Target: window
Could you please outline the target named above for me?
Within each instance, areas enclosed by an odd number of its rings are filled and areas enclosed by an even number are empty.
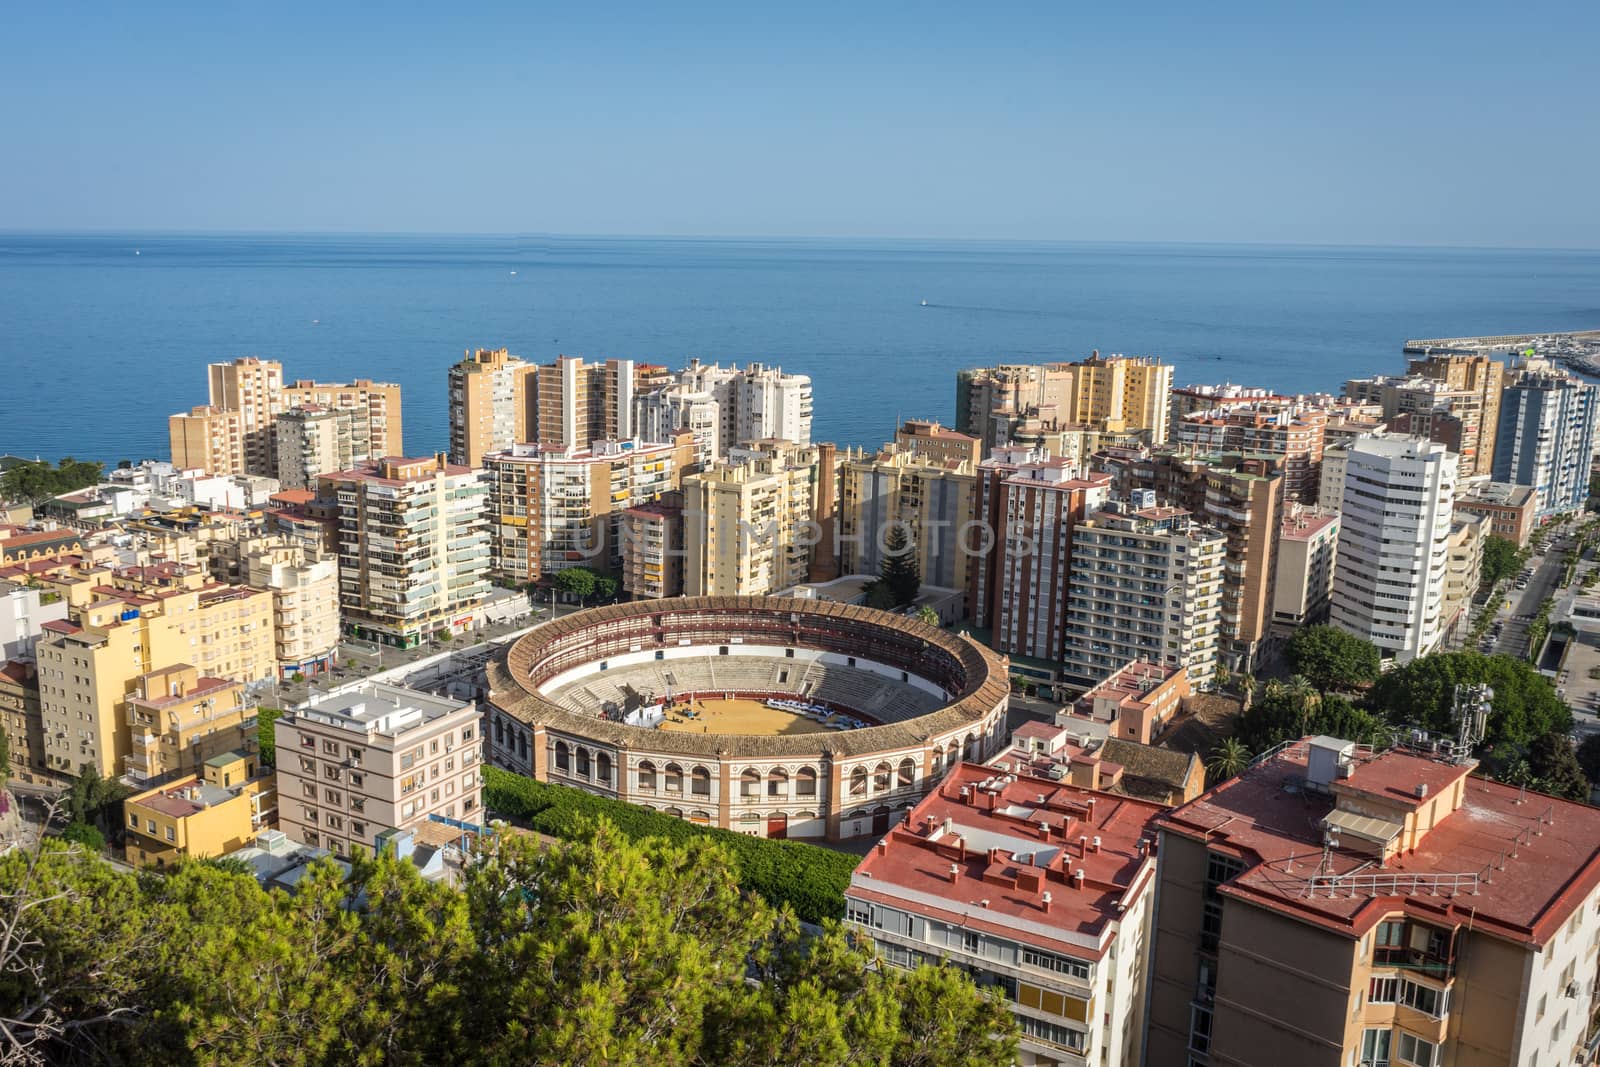
[[[1191,1005],[1191,1026],[1189,1044],[1190,1051],[1202,1054],[1208,1053],[1214,1015],[1209,1007],[1198,1005]]]
[[[656,770],[654,764],[649,761],[641,761],[637,769],[637,787],[641,790],[653,792],[656,788]]]
[[[315,774],[316,762],[312,759],[301,757],[299,761],[302,772],[311,774]]]
[[[817,775],[812,768],[802,768],[797,773],[795,780],[795,792],[797,796],[812,796],[816,795]]]
[[[979,951],[980,943],[980,938],[977,932],[971,931],[962,931],[962,945],[963,949],[969,952],[975,953]]]
[[[357,813],[364,812],[364,798],[358,797],[350,797],[350,810]]]
[[[1387,1029],[1367,1029],[1363,1031],[1360,1062],[1371,1067],[1388,1067],[1390,1061],[1391,1031]]]
[[[1373,1004],[1386,1003],[1395,1003],[1398,989],[1398,979],[1391,977],[1375,977],[1370,980],[1368,994],[1368,1001]]]
[[[691,771],[691,792],[693,795],[710,796],[710,773],[705,767],[697,766]]]
[[[365,838],[367,832],[367,828],[365,823],[361,821],[353,820],[351,824],[351,831],[354,836]]]
[[[847,901],[847,920],[856,923],[867,926],[871,926],[871,911],[869,905],[852,901]]]
[[[175,842],[176,839],[174,827],[170,826],[165,828],[165,837],[168,842]]]
[[[558,770],[567,771],[570,769],[570,756],[568,747],[565,742],[557,741],[555,748],[555,765]],[[409,766],[407,763],[402,765]]]
[[[668,792],[681,793],[683,788],[683,775],[682,770],[677,764],[670,764],[666,766],[664,786]]]
[[[137,813],[131,813],[129,816],[129,822],[130,828],[137,830],[139,823]]]
[[[1046,952],[1024,946],[1022,952],[1023,963],[1028,966],[1063,974],[1086,981],[1090,978],[1090,967],[1086,962],[1075,959]]]
[[[351,772],[349,779],[349,784],[353,787],[362,787],[364,780],[364,775],[358,772]]]
[[[331,804],[341,804],[341,795],[337,790],[327,789],[325,792],[325,801]]]
[[[1436,1048],[1433,1044],[1403,1031],[1398,1031],[1396,1043],[1396,1059],[1403,1063],[1415,1065],[1415,1067],[1434,1067]]]
[[[336,756],[339,754],[339,746],[336,741],[328,740],[324,740],[323,745],[323,753]]]
[[[1030,1038],[1076,1051],[1082,1051],[1086,1043],[1086,1034],[1068,1027],[1024,1016],[1017,1016],[1022,1032]]]
[[[1447,1009],[1447,995],[1444,991],[1403,979],[1400,990],[1400,1003],[1435,1018],[1441,1017]]]
[[[314,783],[302,783],[302,795],[307,798],[311,799],[315,799],[317,795],[317,788]]]

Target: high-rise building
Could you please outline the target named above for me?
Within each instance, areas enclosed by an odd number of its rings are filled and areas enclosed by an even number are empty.
[[[993,631],[997,628],[1005,560],[1004,541],[1008,518],[1008,493],[1005,482],[1025,465],[1046,463],[1053,458],[1046,451],[1007,445],[993,450],[976,468],[972,520],[972,535],[965,540],[974,557],[969,564],[968,612],[979,626]]]
[[[684,595],[684,542],[683,495],[681,491],[673,490],[663,494],[656,500],[636,505],[623,512],[621,537],[623,554],[622,590],[634,599],[658,599]]]
[[[1320,398],[1310,400],[1260,401],[1192,414],[1179,422],[1177,444],[1180,449],[1201,452],[1241,452],[1281,456],[1284,500],[1316,503],[1324,448],[1324,432],[1330,416]]]
[[[37,666],[33,660],[0,660],[0,729],[5,733],[11,778],[30,784],[39,782],[49,773],[45,755],[44,726],[41,711]]]
[[[1064,645],[1074,528],[1089,515],[1098,512],[1110,499],[1112,478],[1105,474],[1082,475],[1064,459],[1021,463],[998,488],[1004,499],[1000,506],[1001,528],[997,530],[990,553],[996,557],[994,623],[991,642],[998,651],[1052,661],[1060,660]]]
[[[623,513],[681,486],[682,471],[693,462],[693,441],[688,433],[680,433],[673,444],[645,444],[633,441],[598,441],[591,447],[522,444],[484,455],[489,491],[488,513],[494,548],[491,570],[496,574],[520,582],[540,582],[567,568],[582,566],[622,576],[625,550]]]
[[[1275,629],[1285,636],[1302,627],[1326,621],[1332,595],[1339,528],[1339,512],[1293,504],[1283,515],[1278,541],[1276,570],[1273,583],[1272,622]]]
[[[489,592],[490,536],[487,517],[487,488],[479,472],[448,463],[443,454],[421,458],[384,458],[321,478],[320,495],[338,501],[340,602],[345,629],[359,637],[401,647],[415,647],[437,631],[462,632],[476,625],[475,611]]]
[[[964,460],[950,466],[894,444],[873,455],[850,458],[841,463],[838,525],[841,569],[847,574],[879,574],[894,531],[902,535],[924,585],[967,591],[970,556],[959,539],[973,511],[974,472]]]
[[[1025,1065],[1093,1064],[1132,1067],[1140,1064],[1155,863],[1150,826],[1164,806],[1125,795],[1079,788],[1048,777],[995,773],[995,769],[961,762],[859,863],[846,891],[847,923],[860,935],[871,938],[888,965],[908,968],[945,961],[972,975],[979,987],[999,990],[1022,1030],[1017,1063]]]
[[[1176,442],[1180,439],[1179,426],[1187,416],[1208,412],[1219,414],[1226,412],[1229,408],[1250,406],[1260,402],[1287,402],[1294,398],[1276,394],[1269,389],[1223,383],[1219,384],[1203,384],[1171,389],[1169,397],[1169,421],[1168,442]]]
[[[1473,470],[1467,471],[1463,462],[1463,474],[1491,474],[1493,469],[1500,405],[1506,382],[1504,365],[1485,354],[1442,353],[1408,361],[1408,373],[1439,381],[1452,389],[1474,392],[1481,398],[1477,404],[1479,432],[1476,440],[1477,448]]]
[[[1136,488],[1154,489],[1157,500],[1187,509],[1195,519],[1222,532],[1227,539],[1219,636],[1226,664],[1233,671],[1254,672],[1269,636],[1280,516],[1283,508],[1285,458],[1282,454],[1216,453],[1207,455],[1157,451],[1122,465],[1119,494],[1125,498]]]
[[[1079,523],[1074,530],[1064,638],[1063,675],[1070,681],[1089,688],[1133,660],[1186,669],[1193,687],[1208,688],[1216,678],[1226,539],[1220,531],[1202,524],[1182,508],[1153,506],[1153,493],[1142,490],[1131,504],[1112,503]]]
[[[684,591],[686,595],[762,595],[775,593],[806,581],[813,552],[821,538],[821,525],[817,520],[823,466],[821,449],[774,441],[765,452],[754,453],[743,462],[722,464],[684,479]]]
[[[147,782],[181,774],[200,775],[208,759],[236,750],[254,750],[256,744],[257,706],[240,682],[203,675],[189,663],[177,663],[137,677],[126,700],[131,746],[123,770],[134,781]]]
[[[671,442],[681,431],[692,434],[695,446],[694,459],[701,470],[728,455],[722,437],[722,420],[721,405],[712,390],[693,390],[679,384],[672,384],[639,396],[636,402],[636,423],[641,440],[652,443]]]
[[[789,440],[803,446],[811,443],[813,394],[809,376],[785,373],[779,368],[751,362],[742,368],[705,364],[694,358],[677,376],[677,384],[685,393],[695,396],[708,396],[715,401],[720,422],[718,433],[719,458],[724,458],[734,448],[769,439]]]
[[[1503,391],[1494,461],[1494,480],[1535,487],[1540,518],[1582,509],[1587,502],[1591,463],[1593,458],[1597,414],[1600,410],[1600,387],[1563,374],[1527,373]]]
[[[1503,368],[1491,361],[1484,361],[1495,370],[1492,392],[1486,392],[1477,375],[1454,373],[1462,368],[1434,360],[1413,361],[1413,372],[1405,377],[1380,376],[1346,381],[1344,388],[1346,397],[1358,403],[1377,406],[1390,431],[1419,436],[1440,443],[1459,455],[1463,476],[1492,472],[1498,414],[1503,381]],[[1436,375],[1422,374],[1415,369],[1426,364]]]
[[[620,359],[587,365],[581,357],[561,356],[552,364],[538,366],[535,375],[535,420],[529,439],[545,445],[586,449],[599,441],[630,441],[636,439],[635,412],[637,396],[669,384],[670,378],[665,367]]]
[[[275,422],[276,475],[280,488],[290,490],[314,488],[321,475],[349,468],[357,460],[353,448],[355,417],[351,410],[338,410],[315,405],[294,408],[280,414]]]
[[[505,349],[479,349],[467,352],[462,361],[451,366],[448,375],[450,462],[467,467],[481,467],[484,454],[534,439],[536,420],[536,366],[512,355]]]
[[[1087,360],[1062,365],[1070,374],[1067,405],[1059,414],[1064,423],[1095,425],[1111,431],[1137,432],[1151,445],[1160,446],[1167,438],[1173,367],[1152,357],[1101,356],[1096,351]]]
[[[274,722],[279,827],[291,840],[348,857],[358,848],[375,852],[375,838],[385,830],[415,828],[436,815],[476,823],[481,812],[481,716],[475,705],[366,679],[354,686],[311,698]]]
[[[1355,440],[1348,448],[1330,621],[1338,627],[1377,646],[1382,656],[1403,663],[1435,649],[1443,633],[1443,600],[1457,472],[1457,457],[1439,444],[1397,435],[1379,435]]]
[[[1441,609],[1442,629],[1446,639],[1457,640],[1470,625],[1472,599],[1482,581],[1482,565],[1485,539],[1490,528],[1488,518],[1461,513],[1454,515],[1448,543],[1448,556]]]
[[[1600,810],[1471,775],[1474,761],[1454,762],[1398,748],[1379,753],[1336,738],[1314,737],[1282,749],[1157,820],[1158,883],[1150,969],[1146,1063],[1334,1067],[1367,1064],[1494,1067],[1590,1062],[1586,1041],[1596,1006],[1594,949],[1600,938]]]
[[[44,623],[67,618],[67,603],[58,595],[46,596],[45,591],[9,581],[0,580],[0,664],[10,660],[31,661]]]
[[[209,404],[169,418],[169,435],[174,465],[182,469],[198,469],[213,475],[249,474],[276,477],[279,459],[275,425],[282,414],[296,408],[323,408],[349,412],[348,430],[350,453],[356,462],[400,453],[403,439],[400,386],[361,379],[349,383],[285,382],[280,362],[247,357],[208,366]]]
[[[1010,427],[1014,422],[1031,414],[1043,422],[1058,424],[1063,421],[1059,411],[1059,395],[1065,375],[1055,366],[1017,364],[960,370],[957,375],[954,430],[978,438],[985,459],[994,449],[1011,445]]]
[[[1031,434],[1075,427],[1129,438],[1156,446],[1167,441],[1173,367],[1150,357],[1101,356],[1097,350],[1085,361],[1039,365],[1005,365],[958,372],[955,430],[979,438],[985,457],[997,447],[1010,445],[1017,427],[1027,425]]]

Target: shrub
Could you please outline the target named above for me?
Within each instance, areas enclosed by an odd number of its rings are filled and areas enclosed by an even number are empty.
[[[580,840],[595,818],[604,817],[631,839],[662,838],[679,845],[699,837],[710,837],[724,845],[736,858],[741,889],[757,894],[773,905],[788,904],[802,920],[815,923],[843,917],[843,895],[858,858],[802,842],[769,840],[698,825],[631,804],[595,796],[573,788],[541,782],[494,767],[484,767],[484,803],[498,813],[526,822],[530,829],[556,837]]]
[[[99,853],[105,849],[105,837],[99,829],[85,822],[73,821],[61,832],[61,838],[65,841],[80,846],[93,853]]]

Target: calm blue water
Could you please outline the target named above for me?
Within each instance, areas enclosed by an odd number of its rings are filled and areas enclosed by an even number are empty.
[[[1179,384],[1228,380],[1292,391],[1335,389],[1350,375],[1404,370],[1400,346],[1405,337],[1600,328],[1600,252],[921,242],[549,238],[20,236],[0,234],[0,452],[103,459],[166,457],[166,415],[206,400],[205,363],[251,354],[283,361],[287,376],[339,380],[361,375],[402,383],[408,453],[446,448],[445,369],[469,347],[494,345],[542,363],[561,353],[642,359],[679,366],[688,358],[776,363],[814,378],[817,438],[873,446],[890,437],[899,417],[953,418],[953,374],[964,365],[1085,357],[1091,350],[1159,355],[1176,364]]]

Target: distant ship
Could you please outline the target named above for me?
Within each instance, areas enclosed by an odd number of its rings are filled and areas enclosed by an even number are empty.
[[[136,249],[135,251],[135,255],[137,256],[142,254],[141,251]]]
[[[920,306],[925,307],[929,306],[927,300],[923,299]]]
[[[512,276],[516,276],[518,272],[514,270],[508,273]]]

